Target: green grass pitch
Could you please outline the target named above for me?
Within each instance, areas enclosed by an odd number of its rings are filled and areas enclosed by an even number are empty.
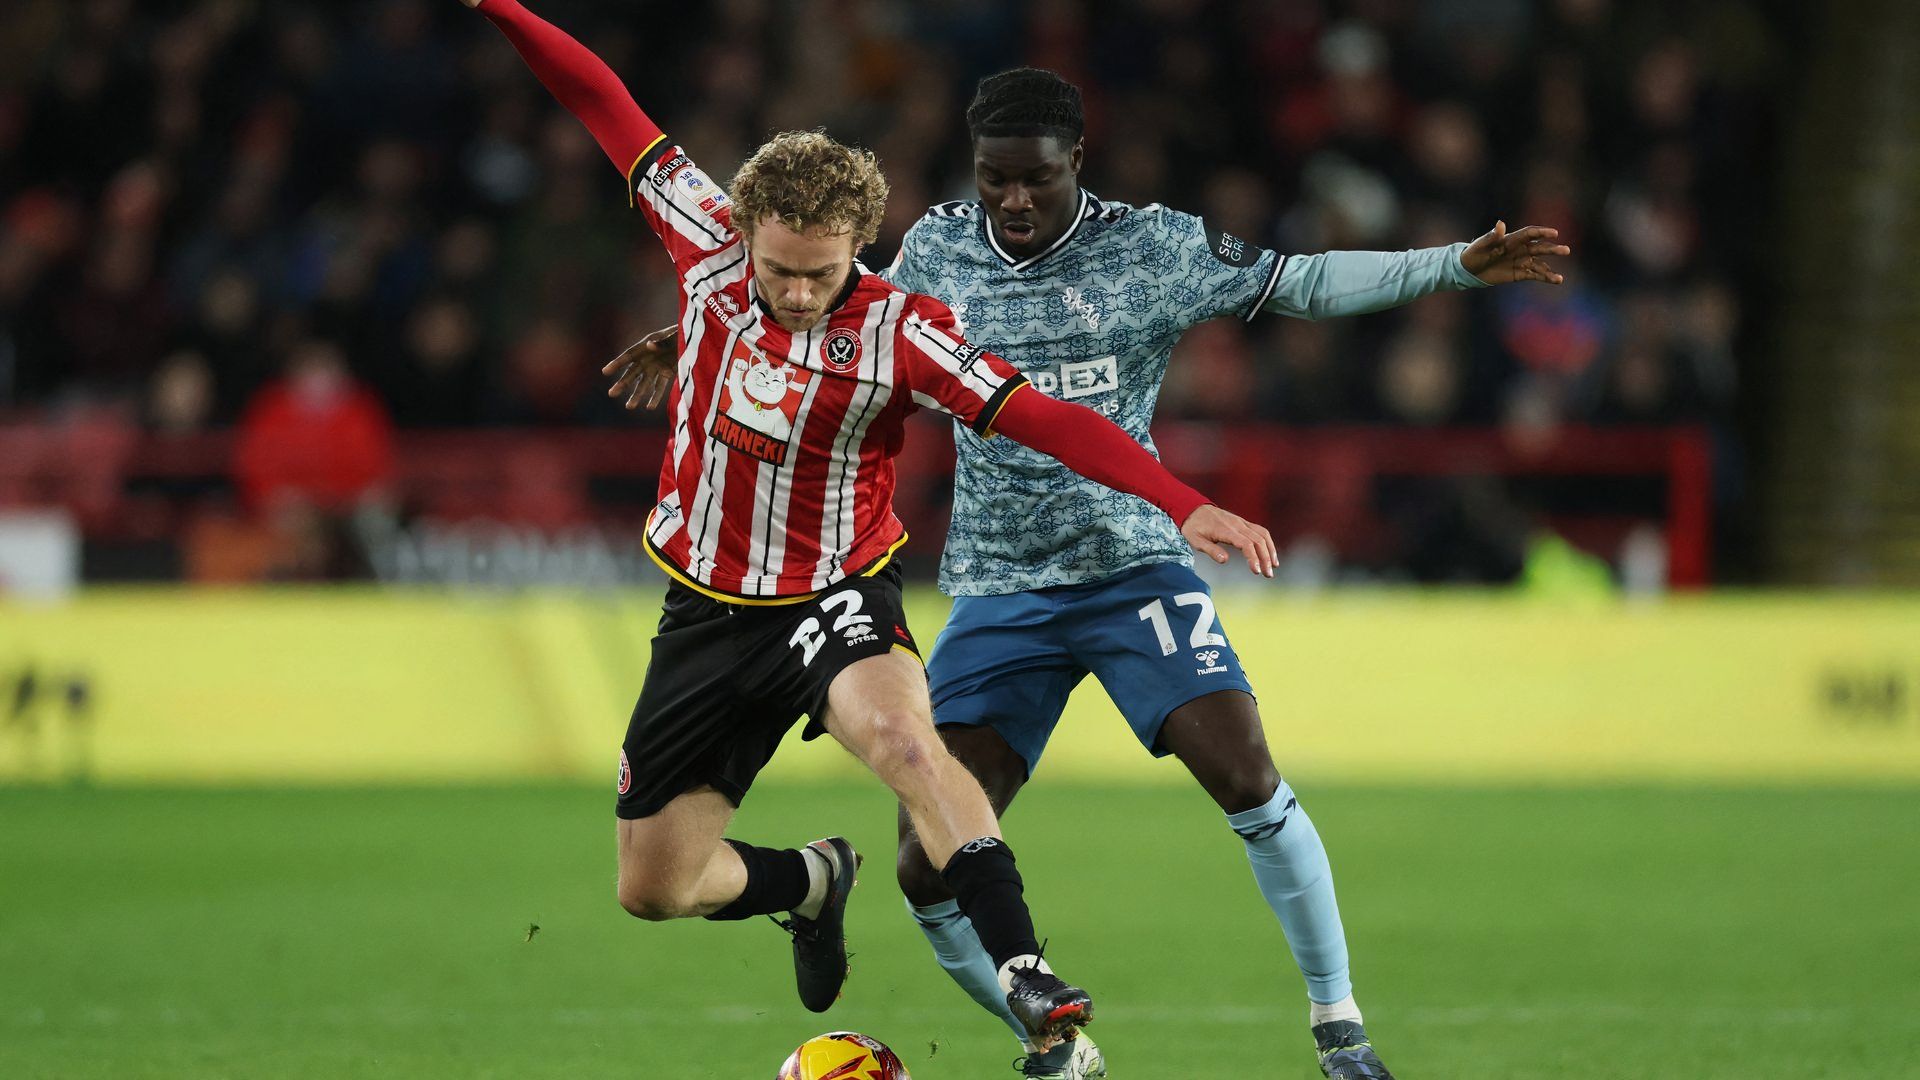
[[[612,901],[612,793],[575,788],[305,791],[0,790],[0,1078],[769,1078],[792,1046],[823,1029],[854,1027],[890,1042],[919,1080],[1011,1076],[1012,1039],[946,980],[903,911],[891,873],[891,805],[876,785],[767,782],[747,800],[735,835],[782,844],[843,830],[869,857],[850,915],[855,970],[844,999],[823,1018],[797,1006],[785,937],[767,923],[642,925]],[[1333,854],[1361,1000],[1378,1047],[1403,1080],[1920,1077],[1920,790],[1375,789],[1296,782]],[[1198,791],[1172,787],[1089,788],[1039,783],[1015,805],[1008,827],[1055,963],[1097,994],[1097,1034],[1120,1080],[1314,1077],[1300,981],[1230,832]]]

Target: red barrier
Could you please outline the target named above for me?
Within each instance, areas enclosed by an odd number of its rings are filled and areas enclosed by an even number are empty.
[[[1156,429],[1156,441],[1172,470],[1231,509],[1267,524],[1282,539],[1313,532],[1347,552],[1378,528],[1369,508],[1371,486],[1380,477],[1494,476],[1499,477],[1659,477],[1665,480],[1665,505],[1645,520],[1663,517],[1673,587],[1703,587],[1710,579],[1711,459],[1707,434],[1697,429],[1426,430],[1351,427],[1300,430],[1258,425],[1168,424]],[[587,522],[636,522],[644,516],[663,454],[664,432],[654,428],[416,431],[400,434],[394,493],[401,504],[424,515],[453,519],[490,518],[552,528]],[[91,535],[118,535],[143,520],[142,533],[164,532],[197,511],[195,496],[138,496],[155,482],[220,481],[228,475],[232,440],[225,431],[183,436],[148,435],[97,422],[0,424],[0,505],[62,505],[73,511]],[[897,461],[899,513],[923,540],[944,531],[953,448],[939,420],[921,420]],[[620,489],[617,498],[598,491],[608,480]]]

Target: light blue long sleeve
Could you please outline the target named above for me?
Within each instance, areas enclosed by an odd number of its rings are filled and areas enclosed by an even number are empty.
[[[1276,287],[1262,306],[1265,311],[1310,320],[1358,315],[1395,307],[1435,292],[1482,287],[1488,285],[1466,270],[1459,259],[1467,243],[1456,243],[1448,246],[1395,252],[1339,251],[1286,257]]]

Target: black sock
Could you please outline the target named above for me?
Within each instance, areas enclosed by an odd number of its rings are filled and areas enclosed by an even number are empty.
[[[713,921],[738,921],[766,914],[788,911],[802,903],[809,892],[809,877],[803,853],[795,848],[782,850],[756,847],[727,838],[726,843],[737,852],[745,865],[747,882],[742,894],[728,905],[705,917]]]
[[[950,857],[941,875],[955,895],[961,910],[970,919],[984,948],[990,955],[997,970],[1014,956],[1040,953],[1029,911],[1023,899],[1023,886],[1012,852],[1003,841],[986,836],[965,844]]]

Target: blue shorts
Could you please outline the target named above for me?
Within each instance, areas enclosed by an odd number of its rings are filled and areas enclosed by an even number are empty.
[[[1101,581],[1014,594],[958,597],[927,663],[936,725],[991,726],[1024,759],[1031,776],[1074,687],[1089,673],[1095,674],[1142,744],[1157,757],[1167,754],[1157,740],[1166,717],[1181,705],[1221,689],[1252,690],[1237,655],[1225,638],[1207,585],[1187,564],[1158,563],[1132,569]]]

